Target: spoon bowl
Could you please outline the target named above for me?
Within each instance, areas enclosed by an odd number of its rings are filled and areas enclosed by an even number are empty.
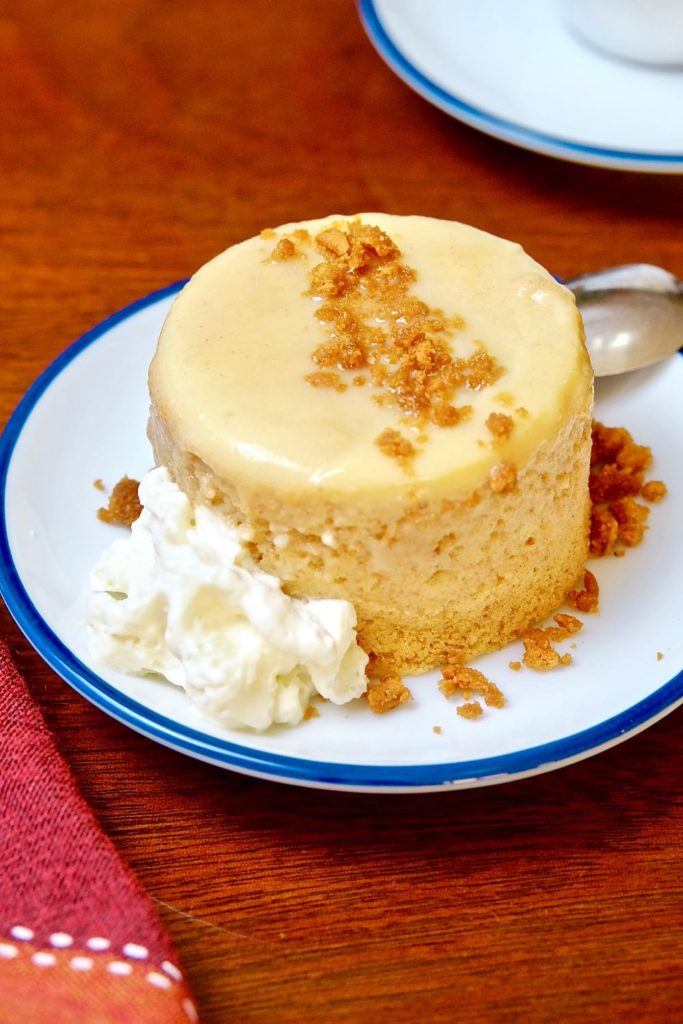
[[[661,268],[645,264],[637,264],[613,268],[581,276],[565,283],[573,291],[584,322],[586,341],[594,372],[597,377],[614,375],[651,365],[671,355],[683,346],[683,282]]]

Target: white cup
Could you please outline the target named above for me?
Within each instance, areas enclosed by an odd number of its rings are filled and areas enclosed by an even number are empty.
[[[659,65],[683,65],[683,0],[559,0],[564,23],[575,33],[601,50],[626,60]]]

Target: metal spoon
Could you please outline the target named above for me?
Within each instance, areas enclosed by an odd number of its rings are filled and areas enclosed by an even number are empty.
[[[596,377],[609,376],[644,367],[662,360],[683,346],[683,282],[661,268],[646,263],[621,266],[579,276],[563,283],[573,291],[584,322],[587,346]]]

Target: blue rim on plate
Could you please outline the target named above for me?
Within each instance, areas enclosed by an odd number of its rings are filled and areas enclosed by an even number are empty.
[[[115,326],[143,309],[175,294],[184,282],[163,288],[113,314],[73,343],[42,373],[21,400],[0,438],[0,594],[22,632],[48,665],[85,698],[116,719],[144,735],[174,749],[221,766],[283,782],[384,792],[435,789],[466,781],[507,781],[584,757],[629,736],[673,708],[683,697],[683,672],[628,709],[592,727],[563,738],[515,752],[477,760],[415,765],[364,765],[319,761],[272,753],[218,738],[180,724],[118,691],[79,660],[58,637],[34,605],[15,566],[7,530],[8,475],[14,450],[24,427],[44,393],[68,365]]]
[[[654,152],[608,148],[574,142],[568,139],[538,131],[489,113],[445,89],[415,66],[398,47],[389,34],[377,10],[376,0],[358,0],[359,15],[368,37],[384,61],[405,83],[424,98],[455,118],[494,137],[549,156],[561,157],[578,162],[624,169],[658,171],[683,171],[683,153],[662,154]]]

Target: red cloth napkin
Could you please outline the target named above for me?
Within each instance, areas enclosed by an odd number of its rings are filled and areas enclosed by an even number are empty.
[[[4,643],[0,647],[0,1024],[75,1024],[187,1024],[199,1019],[173,949],[152,904],[129,867],[120,858],[83,799]]]

